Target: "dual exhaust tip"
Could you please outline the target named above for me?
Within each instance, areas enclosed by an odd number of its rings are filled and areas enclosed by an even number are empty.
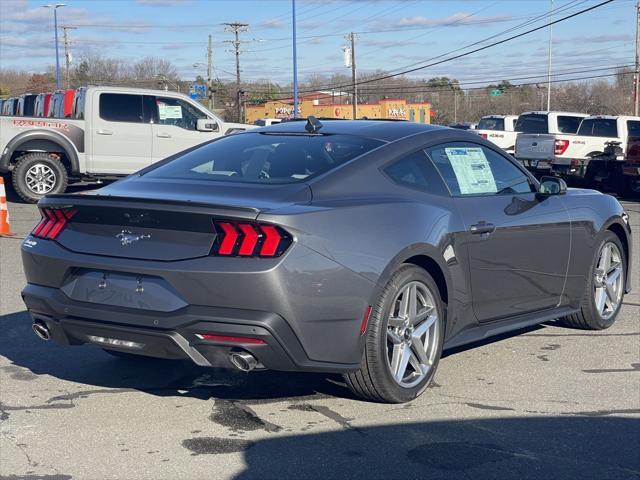
[[[48,327],[45,323],[41,321],[37,321],[32,324],[32,329],[35,334],[42,340],[47,341],[51,339],[51,333]]]
[[[239,352],[231,352],[229,356],[230,361],[235,367],[244,372],[249,372],[256,368],[258,362],[256,358],[251,354],[245,351]]]
[[[238,369],[244,372],[249,372],[255,369],[258,364],[258,360],[251,354],[245,351],[238,352],[230,352],[229,358],[232,364]],[[37,321],[32,324],[32,331],[42,340],[47,341],[51,339],[51,333],[47,325],[41,321]]]

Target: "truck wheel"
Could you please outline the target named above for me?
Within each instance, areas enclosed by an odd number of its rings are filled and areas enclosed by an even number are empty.
[[[68,182],[68,175],[65,167],[61,162],[52,158],[48,153],[40,152],[35,152],[26,154],[20,157],[12,172],[12,182],[14,189],[20,198],[29,203],[35,203],[45,195],[53,193],[63,193],[66,189]]]

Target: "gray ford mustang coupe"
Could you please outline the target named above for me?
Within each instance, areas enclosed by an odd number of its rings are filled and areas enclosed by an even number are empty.
[[[613,197],[589,190],[570,189],[558,178],[544,177],[540,183],[503,151],[471,132],[407,122],[319,120],[311,117],[306,121],[294,121],[221,138],[170,157],[111,185],[84,195],[50,195],[38,202],[43,218],[21,246],[27,284],[22,293],[38,336],[65,344],[94,344],[114,354],[190,360],[201,366],[315,372],[340,372],[357,395],[374,401],[407,402],[422,393],[434,376],[442,350],[553,319],[580,329],[605,329],[613,324],[630,285],[631,233],[627,214]]]

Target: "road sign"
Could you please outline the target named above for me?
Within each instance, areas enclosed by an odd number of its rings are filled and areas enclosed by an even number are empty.
[[[490,91],[489,95],[492,97],[498,97],[502,95],[504,93],[500,90],[498,89],[494,89]]]
[[[205,97],[206,95],[206,85],[202,84],[191,84],[189,87],[189,93],[191,97],[195,99],[199,97]]]

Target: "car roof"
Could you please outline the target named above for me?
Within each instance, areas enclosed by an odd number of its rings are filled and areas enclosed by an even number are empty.
[[[322,134],[341,134],[358,136],[377,139],[389,142],[393,141],[423,132],[441,130],[447,127],[405,121],[383,120],[356,120],[320,119],[322,126],[318,132]],[[250,133],[259,133],[264,132],[290,134],[304,134],[308,132],[305,129],[306,119],[283,122],[260,128],[251,130]]]

